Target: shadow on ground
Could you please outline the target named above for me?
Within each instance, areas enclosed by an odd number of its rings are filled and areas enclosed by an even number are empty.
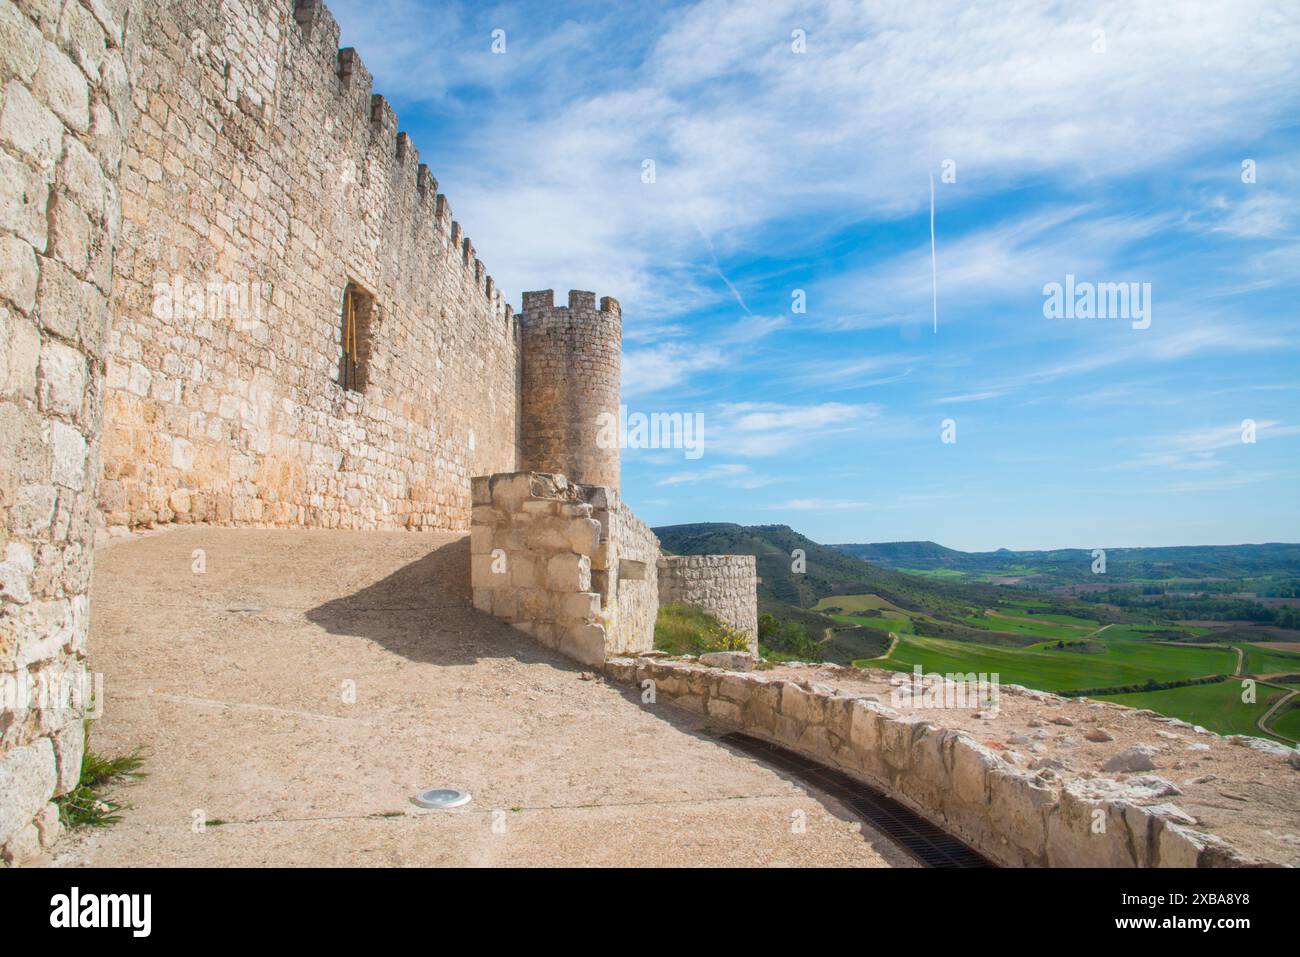
[[[374,583],[345,596],[319,604],[305,613],[305,617],[331,634],[359,637],[372,641],[410,661],[443,666],[469,665],[484,659],[510,658],[523,663],[543,664],[565,672],[583,672],[583,667],[472,606],[469,575],[470,553],[468,537],[441,546]],[[711,744],[745,760],[767,767],[783,780],[814,797],[831,815],[842,820],[861,821],[860,817],[843,804],[780,767],[762,761],[718,738],[732,729],[666,703],[644,704],[640,688],[611,685],[625,704],[643,710],[680,733]],[[878,852],[898,860],[899,850],[868,826],[863,829],[863,838]]]
[[[332,634],[366,638],[413,662],[448,666],[470,664],[485,658],[511,658],[528,663],[546,663],[565,670],[580,671],[576,663],[535,643],[525,635],[472,607],[469,575],[470,551],[467,537],[438,547],[378,581],[351,594],[322,603],[304,613],[305,618]]]

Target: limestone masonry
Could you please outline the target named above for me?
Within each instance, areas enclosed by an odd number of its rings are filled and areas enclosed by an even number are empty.
[[[495,283],[355,50],[339,48],[339,26],[319,0],[0,0],[0,859],[29,859],[59,835],[58,797],[77,785],[83,758],[83,724],[100,699],[84,672],[94,537],[182,523],[469,532],[473,606],[591,667],[628,680],[655,680],[668,700],[789,744],[891,789],[1005,863],[1207,864],[1245,860],[1168,811],[1096,782],[1074,786],[1008,769],[978,741],[835,691],[649,659],[660,602],[685,602],[707,610],[758,646],[754,556],[662,556],[657,538],[620,497],[620,447],[601,427],[618,421],[622,317],[618,301],[575,289],[559,307],[552,291],[525,292],[517,314]],[[1100,804],[1114,837],[1088,843],[1080,829]]]
[[[749,637],[751,652],[758,653],[757,605],[755,600],[757,585],[756,557],[749,555],[691,555],[687,556],[664,556],[659,561],[659,596],[663,603],[677,602],[702,608],[715,616],[718,620]]]
[[[59,832],[55,797],[76,784],[90,697],[82,693],[92,549],[97,527],[115,534],[172,523],[472,531],[474,604],[585,663],[651,648],[658,603],[658,540],[619,498],[619,446],[600,437],[602,415],[618,417],[622,314],[617,300],[576,290],[558,307],[551,291],[526,292],[516,315],[488,272],[355,50],[339,48],[338,23],[318,0],[0,0],[0,641],[0,849],[7,861],[30,857]]]
[[[992,710],[917,710],[907,696],[896,702],[901,674],[841,666],[783,665],[763,675],[703,666],[705,661],[620,657],[606,661],[606,674],[719,722],[790,748],[875,785],[1004,866],[1223,867],[1300,864],[1294,832],[1298,821],[1293,782],[1300,757],[1294,749],[1261,738],[1217,735],[1179,720],[1111,703],[1067,698],[1014,685],[1002,685],[999,705]],[[1231,808],[1225,807],[1220,777],[1233,775]]]

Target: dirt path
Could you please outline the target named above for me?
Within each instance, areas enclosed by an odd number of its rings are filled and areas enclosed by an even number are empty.
[[[897,634],[889,631],[890,643],[886,651],[880,655],[870,659],[860,659],[867,661],[879,661],[888,658],[897,646],[899,642],[899,638]]]
[[[1300,692],[1282,685],[1274,684],[1257,679],[1258,683],[1266,686],[1283,690],[1288,692],[1273,705],[1265,714],[1261,715],[1257,722],[1257,727],[1266,733],[1289,742],[1294,745],[1300,746],[1300,741],[1287,735],[1283,734],[1272,728],[1271,723],[1272,719],[1283,711],[1291,700]]]
[[[1230,649],[1236,653],[1236,665],[1232,677],[1243,678],[1252,678],[1259,684],[1288,692],[1266,712],[1257,719],[1256,726],[1266,734],[1283,740],[1295,745],[1300,745],[1300,741],[1273,729],[1270,724],[1274,716],[1280,714],[1290,700],[1297,695],[1298,690],[1264,680],[1268,676],[1248,675],[1245,670],[1246,656],[1244,649],[1235,644],[1227,645],[1211,643],[1197,645],[1196,647],[1220,649]],[[1175,646],[1185,645],[1179,642],[1161,641],[1157,643]]]
[[[132,807],[115,828],[67,835],[47,864],[108,866],[343,865],[780,865],[913,866],[910,858],[834,800],[719,742],[699,719],[666,705],[649,706],[472,608],[468,600],[468,541],[456,535],[195,528],[123,541],[97,550],[91,628],[92,667],[105,673],[106,710],[92,733],[92,748],[111,755],[142,747],[149,777],[118,789]],[[436,785],[467,788],[474,801],[456,812],[422,811],[410,802],[416,790]]]

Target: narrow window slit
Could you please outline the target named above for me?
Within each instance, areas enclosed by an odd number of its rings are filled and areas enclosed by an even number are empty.
[[[368,385],[372,327],[375,316],[374,297],[355,283],[349,282],[344,290],[341,320],[342,353],[339,370],[339,384],[346,390],[363,393]]]

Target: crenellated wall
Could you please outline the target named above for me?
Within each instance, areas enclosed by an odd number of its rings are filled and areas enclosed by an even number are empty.
[[[588,664],[652,648],[659,597],[659,541],[619,498],[621,310],[616,300],[577,290],[558,308],[551,292],[526,293],[517,318],[480,261],[434,179],[354,49],[339,49],[339,26],[318,0],[0,0],[0,600],[0,856],[19,861],[54,839],[60,824],[51,798],[74,787],[81,769],[86,688],[74,690],[85,658],[92,545],[97,524],[117,531],[168,523],[472,530],[474,604]],[[487,561],[500,548],[511,561],[505,579]],[[42,681],[65,690],[64,698],[36,700]]]
[[[604,296],[597,307],[595,293],[570,290],[567,306],[555,306],[553,291],[524,292],[522,318],[522,357],[521,468],[563,474],[575,482],[606,486],[617,492],[620,487],[620,445],[617,427],[619,420],[621,357],[621,311],[618,301]]]
[[[109,342],[101,508],[111,527],[178,521],[367,528],[468,528],[470,476],[515,469],[518,457],[520,327],[386,100],[371,91],[371,76],[355,50],[339,48],[339,26],[318,0],[160,0],[141,6],[136,32],[147,41],[132,60],[132,95],[141,117],[126,142],[122,183],[123,222],[113,294],[114,321]],[[340,385],[343,291],[350,282],[372,298],[364,392]]]

